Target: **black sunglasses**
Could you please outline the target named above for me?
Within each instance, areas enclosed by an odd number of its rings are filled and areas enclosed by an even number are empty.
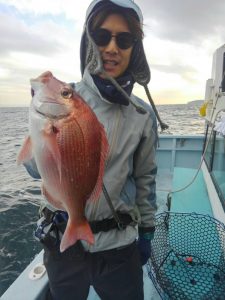
[[[115,37],[116,41],[117,44],[120,49],[124,49],[124,50],[129,48],[132,47],[137,40],[134,36],[134,35],[128,32],[120,32],[114,35],[108,30],[103,28],[99,28],[92,32],[91,35],[96,45],[102,47],[108,45],[112,38],[113,37]]]

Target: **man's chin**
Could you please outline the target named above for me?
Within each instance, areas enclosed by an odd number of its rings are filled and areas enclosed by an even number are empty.
[[[105,79],[107,79],[107,77],[111,77],[115,79],[118,77],[119,77],[119,76],[112,72],[106,72],[105,70],[105,73],[100,73],[98,74],[100,78]]]

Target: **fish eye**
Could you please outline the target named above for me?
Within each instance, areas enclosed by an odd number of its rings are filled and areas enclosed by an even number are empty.
[[[70,99],[72,96],[73,95],[73,91],[70,89],[66,88],[61,91],[61,96],[66,99]]]

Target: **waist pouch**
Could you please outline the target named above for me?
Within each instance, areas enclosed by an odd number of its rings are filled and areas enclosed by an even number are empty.
[[[34,234],[36,239],[43,243],[43,244],[49,248],[55,247],[55,246],[59,245],[62,236],[65,230],[67,224],[68,216],[67,212],[61,211],[52,211],[45,207],[41,212],[41,217],[37,223],[37,228]],[[113,229],[123,230],[129,225],[136,226],[136,222],[133,221],[132,217],[128,214],[117,212],[120,222],[118,222],[113,218],[108,219],[104,219],[100,221],[90,221],[89,224],[94,235],[95,234],[101,232],[107,232]]]

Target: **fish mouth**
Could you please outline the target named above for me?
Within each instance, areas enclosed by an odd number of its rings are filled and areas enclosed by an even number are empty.
[[[70,112],[67,105],[55,102],[54,100],[48,100],[41,104],[40,107],[34,107],[35,112],[46,118],[57,120],[60,119],[67,117],[70,113]]]

